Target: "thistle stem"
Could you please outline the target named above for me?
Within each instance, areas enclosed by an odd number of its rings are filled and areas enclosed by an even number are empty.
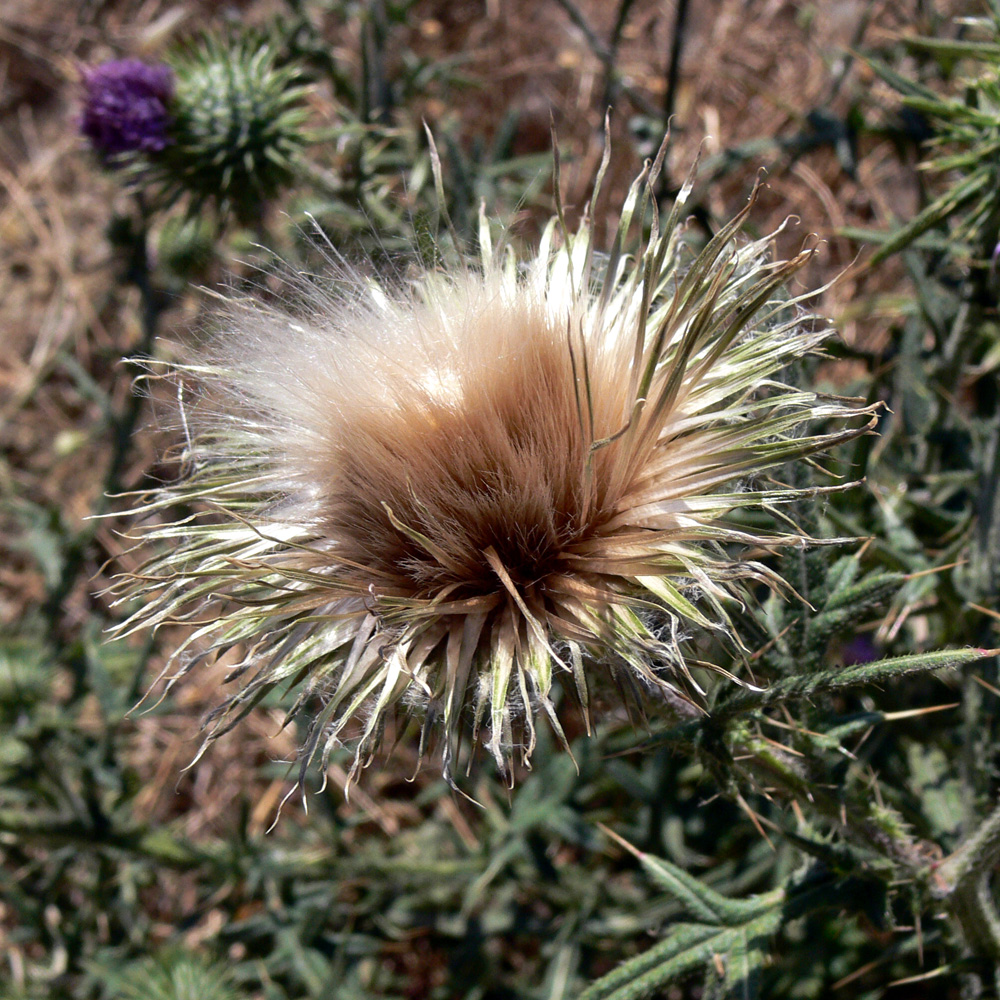
[[[138,201],[140,229],[130,250],[126,280],[139,289],[141,340],[133,354],[144,358],[151,354],[164,304],[163,295],[153,286],[148,241],[148,210],[139,194]],[[101,491],[93,506],[92,515],[98,516],[107,512],[109,496],[121,490],[123,475],[131,447],[132,437],[141,415],[145,400],[143,395],[133,392],[121,413],[111,419],[114,442],[102,484]],[[53,627],[58,623],[63,603],[72,591],[84,568],[88,552],[96,533],[96,521],[88,521],[75,535],[69,544],[59,579],[50,591],[43,610]]]
[[[938,874],[945,887],[947,905],[959,923],[969,947],[978,955],[1000,965],[1000,916],[993,901],[989,878],[1000,859],[1000,804],[972,836],[938,868]]]
[[[834,823],[849,840],[863,845],[884,857],[908,873],[916,872],[921,856],[918,845],[912,837],[900,830],[887,829],[886,816],[880,817],[876,803],[867,797],[854,796],[850,801],[823,790],[798,771],[790,756],[759,740],[745,738],[738,747],[739,752],[752,754],[753,766],[743,768],[752,780],[765,773],[769,783],[778,786],[795,799],[808,801],[814,810]]]

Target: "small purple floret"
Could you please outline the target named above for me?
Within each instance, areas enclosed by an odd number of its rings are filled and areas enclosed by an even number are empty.
[[[843,663],[845,667],[869,663],[880,658],[880,653],[871,636],[864,634],[856,634],[853,638],[843,643],[840,650]]]
[[[131,152],[155,153],[161,151],[172,141],[169,135],[171,117],[168,106],[173,93],[173,71],[165,64],[151,65],[135,59],[109,61],[84,72],[85,98],[80,130],[100,155],[107,159]]]

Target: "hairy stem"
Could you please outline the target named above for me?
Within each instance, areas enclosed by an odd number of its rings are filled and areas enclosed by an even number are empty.
[[[938,868],[938,875],[944,887],[947,905],[960,925],[969,947],[977,955],[1000,965],[1000,916],[993,901],[990,880],[993,869],[1000,861],[1000,804],[972,836]]]

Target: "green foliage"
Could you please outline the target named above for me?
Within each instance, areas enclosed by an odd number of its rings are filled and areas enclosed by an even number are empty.
[[[738,901],[732,900],[709,888],[669,861],[639,852],[623,841],[624,846],[637,855],[644,868],[659,888],[678,900],[700,922],[675,924],[661,941],[594,983],[581,994],[580,1000],[631,1000],[646,996],[694,970],[708,971],[706,986],[709,993],[748,995],[756,993],[772,936],[781,924],[782,912],[788,901],[786,891],[782,889]]]
[[[181,953],[168,953],[161,956],[133,961],[122,966],[112,965],[101,967],[95,964],[89,971],[89,976],[100,985],[100,996],[109,1000],[242,1000],[246,995],[235,988],[228,968],[222,964],[211,966]]]
[[[1000,222],[1000,93],[1000,45],[992,40],[1000,36],[1000,13],[990,18],[969,19],[965,24],[990,40],[978,41],[921,37],[907,39],[907,48],[916,53],[930,56],[949,69],[959,62],[972,66],[975,77],[966,81],[962,96],[946,96],[874,58],[868,64],[891,86],[900,92],[907,107],[927,119],[935,134],[930,146],[933,154],[922,165],[928,172],[952,178],[944,190],[911,220],[883,241],[871,260],[872,266],[905,248],[947,220],[951,221],[949,251],[956,260],[967,254],[975,258],[983,253],[982,237],[989,237]]]

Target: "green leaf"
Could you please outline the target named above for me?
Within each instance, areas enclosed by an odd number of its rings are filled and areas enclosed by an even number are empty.
[[[906,247],[927,231],[939,223],[956,210],[972,200],[988,185],[992,182],[992,170],[984,168],[972,173],[968,177],[952,186],[947,192],[929,204],[908,223],[895,232],[873,255],[869,262],[869,266],[875,266],[889,256]]]
[[[95,963],[90,967],[91,974],[102,982],[109,1000],[243,1000],[243,994],[234,988],[228,968],[224,964],[211,965],[200,959],[171,951],[162,956],[131,962],[123,968],[103,967]]]
[[[821,651],[830,637],[836,633],[861,622],[867,614],[887,601],[906,581],[905,574],[889,572],[885,573],[872,573],[853,585],[840,587],[830,595],[823,610],[809,619],[806,628],[809,643],[811,648]]]
[[[736,927],[722,927],[693,923],[675,924],[667,937],[642,954],[624,963],[607,975],[593,983],[579,996],[579,1000],[639,1000],[652,994],[680,976],[706,966],[720,964],[724,970],[724,983],[727,995],[754,996],[757,974],[762,963],[765,943],[780,925],[782,913],[780,903],[770,909],[745,925]]]
[[[906,47],[913,51],[921,51],[956,59],[976,59],[994,63],[1000,61],[1000,44],[995,43],[924,37],[911,37],[903,40]]]
[[[591,985],[581,996],[579,1000],[628,1000],[647,996],[673,979],[703,966],[722,971],[722,984],[725,995],[750,997],[756,995],[759,973],[765,959],[768,940],[780,924],[788,893],[782,888],[744,900],[731,899],[710,888],[681,868],[664,859],[640,851],[609,828],[598,824],[603,831],[636,857],[657,884],[702,922],[676,924],[664,940]]]
[[[935,91],[904,75],[897,72],[882,61],[862,56],[867,65],[885,82],[898,92],[908,97],[920,98],[941,103],[942,99]]]
[[[723,925],[737,925],[752,919],[769,910],[784,898],[784,891],[780,890],[746,900],[733,900],[713,890],[678,866],[665,859],[643,852],[602,824],[598,824],[599,828],[637,858],[656,883],[686,907],[690,913],[707,923]]]

